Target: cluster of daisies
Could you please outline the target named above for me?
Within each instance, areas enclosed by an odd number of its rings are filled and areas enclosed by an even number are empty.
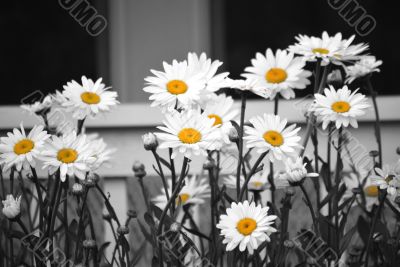
[[[187,59],[180,62],[175,59],[171,64],[163,62],[164,71],[150,70],[154,76],[145,78],[146,84],[143,90],[149,93],[152,107],[159,107],[164,114],[165,118],[159,132],[145,136],[143,140],[146,147],[155,142],[160,149],[171,149],[173,158],[180,154],[189,159],[199,155],[206,156],[212,151],[223,151],[232,146],[241,138],[247,148],[265,156],[269,162],[284,161],[285,169],[275,173],[273,178],[277,188],[292,186],[300,183],[307,177],[315,177],[319,174],[308,172],[300,152],[304,149],[300,144],[299,127],[293,124],[289,125],[287,120],[275,114],[264,114],[250,118],[242,136],[238,133],[237,122],[240,112],[236,107],[232,98],[226,95],[235,90],[241,94],[250,92],[269,100],[279,97],[290,99],[295,97],[295,91],[304,89],[311,84],[310,78],[312,73],[306,69],[307,62],[316,62],[322,67],[333,65],[342,68],[346,74],[345,81],[348,85],[355,80],[368,77],[372,72],[378,72],[382,62],[365,53],[369,48],[366,43],[353,44],[354,38],[344,39],[340,33],[330,37],[325,31],[321,37],[311,37],[303,35],[296,37],[297,43],[284,50],[266,50],[265,54],[257,53],[242,75],[243,79],[235,80],[230,78],[227,72],[218,72],[221,62],[217,60],[213,61],[204,54],[189,53]],[[251,252],[263,242],[269,240],[269,235],[275,231],[272,226],[276,216],[266,214],[269,208],[246,201],[232,204],[221,217],[218,226],[221,230],[228,251],[239,247],[240,252],[246,249]],[[315,99],[309,110],[317,119],[325,130],[330,125],[337,128],[358,127],[357,118],[363,115],[370,106],[365,96],[356,90],[352,91],[345,85],[341,88],[329,87],[322,91],[315,92]],[[210,188],[201,176],[192,176],[184,186],[176,201],[184,205],[200,204],[210,196]],[[271,187],[268,180],[269,170],[265,169],[260,172],[256,172],[246,184],[248,191],[263,191]],[[245,177],[237,177],[235,173],[224,177],[221,185],[229,188],[244,187]],[[153,199],[161,208],[165,206],[167,200],[165,193]]]
[[[103,139],[96,136],[83,133],[84,129],[77,129],[72,124],[68,127],[57,127],[61,125],[66,126],[63,120],[67,120],[67,116],[60,116],[60,114],[71,114],[73,118],[79,121],[78,128],[82,127],[85,119],[94,117],[100,113],[108,110],[117,104],[117,93],[109,90],[99,78],[96,82],[83,76],[81,85],[75,81],[67,83],[61,92],[57,91],[55,95],[49,95],[34,103],[22,105],[22,108],[43,119],[43,124],[34,126],[28,133],[22,124],[4,137],[0,137],[0,163],[3,171],[13,170],[18,172],[25,171],[31,172],[39,163],[42,168],[47,170],[50,175],[57,173],[63,182],[69,176],[84,180],[87,174],[96,170],[110,159],[111,150],[107,146]],[[50,125],[52,121],[56,125]]]

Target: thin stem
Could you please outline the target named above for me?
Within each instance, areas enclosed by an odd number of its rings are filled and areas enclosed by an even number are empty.
[[[257,169],[259,165],[267,154],[268,154],[268,150],[267,152],[262,153],[253,166],[249,174],[246,178],[242,188],[241,189],[240,194],[238,200],[239,201],[241,201],[246,190],[249,182],[252,176],[253,176]]]
[[[49,234],[50,248],[51,246],[50,252],[51,254],[50,261],[53,262],[53,243],[54,229],[57,212],[59,203],[60,203],[62,187],[60,183],[61,183],[61,180],[59,178],[58,181],[59,185],[57,189],[56,198],[52,211],[51,222],[49,228]]]
[[[81,209],[79,214],[78,227],[77,239],[75,249],[74,257],[74,261],[76,264],[79,257],[80,250],[79,249],[81,244],[82,234],[84,233],[83,218],[86,203],[89,189],[87,188],[85,188],[84,196],[83,197]]]
[[[169,148],[169,155],[171,170],[170,168],[171,172],[172,189],[172,193],[175,189],[176,183],[176,175],[174,159],[172,159],[172,155],[173,151],[172,148]],[[175,211],[175,202],[173,202],[171,206],[172,212],[173,214]]]
[[[158,166],[159,172],[160,172],[163,185],[164,189],[167,199],[168,201],[169,199],[169,195],[167,183],[163,170],[158,153],[154,150],[152,150],[152,152],[155,158],[156,162]]]
[[[313,207],[312,203],[307,192],[304,187],[303,183],[299,183],[301,184],[299,185],[301,190],[302,191],[307,203],[308,208],[309,206],[310,211],[314,226],[314,230],[315,229],[318,236],[320,236],[320,234],[317,219],[316,214]]]
[[[32,174],[34,179],[33,179],[36,189],[38,198],[39,212],[39,227],[40,231],[43,231],[43,218],[44,220],[43,211],[43,200],[42,193],[40,185],[40,182],[37,175],[35,168],[31,167]]]
[[[387,191],[383,191],[383,195],[381,197],[378,208],[375,214],[373,219],[371,228],[370,230],[366,248],[366,257],[364,267],[368,267],[369,257],[370,247],[372,239],[378,219],[382,209],[387,195]]]
[[[213,264],[215,264],[216,246],[216,232],[215,225],[216,227],[215,220],[215,209],[214,205],[215,199],[215,185],[214,180],[213,169],[211,168],[207,171],[209,171],[209,181],[211,192],[210,206],[211,218],[211,232],[210,249],[211,259]]]
[[[70,237],[69,231],[68,220],[68,199],[67,201],[68,193],[68,180],[68,175],[64,184],[64,192],[63,199],[64,197],[63,210],[64,217],[63,222],[64,222],[65,240],[65,245],[64,243],[65,249],[65,253],[67,257],[69,257],[70,251],[70,241],[69,237]],[[67,267],[69,266],[69,262],[67,262],[66,265]]]
[[[81,134],[83,129],[84,123],[86,118],[80,120],[78,120],[77,127],[77,135]]]
[[[315,116],[312,112],[311,114],[307,124],[305,136],[303,140],[301,155],[302,156],[304,155],[308,142],[309,137],[310,137],[313,126],[315,123]],[[323,75],[319,84],[319,87],[317,93],[320,94],[323,90],[326,84],[328,74],[330,69],[330,65],[328,65],[324,67],[324,70]]]
[[[175,202],[177,196],[180,190],[184,180],[186,171],[186,168],[188,164],[189,159],[185,157],[183,163],[181,172],[180,177],[171,197],[168,202],[161,215],[157,231],[157,237],[161,236],[162,228],[166,215],[167,211],[173,202]],[[159,263],[160,267],[163,267],[162,246],[162,242],[159,242]]]
[[[237,174],[236,179],[237,197],[239,200],[240,192],[240,175],[242,166],[243,156],[243,141],[244,123],[246,104],[246,99],[247,97],[246,92],[242,92],[241,97],[241,110],[239,130],[238,134],[239,138],[238,143],[238,151],[239,149],[238,156]]]
[[[370,93],[372,100],[374,108],[375,116],[375,133],[376,139],[378,146],[379,163],[378,167],[382,168],[381,167],[383,163],[382,152],[382,143],[381,136],[380,117],[376,98],[377,94],[377,93],[373,88],[371,81],[370,76],[368,76],[365,81],[366,86],[368,89]]]
[[[341,153],[342,148],[343,136],[342,134],[343,128],[340,128],[338,132],[338,139],[337,156],[335,174],[335,196],[333,205],[334,205],[333,209],[335,213],[335,223],[336,229],[339,229],[339,212],[338,207],[340,199],[338,193],[339,192],[340,176],[341,171],[340,171]],[[340,252],[339,251],[339,231],[336,231],[336,243],[335,241],[336,249],[336,253]]]

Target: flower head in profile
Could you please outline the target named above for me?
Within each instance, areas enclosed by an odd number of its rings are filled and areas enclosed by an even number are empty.
[[[182,188],[177,197],[176,201],[176,205],[186,206],[189,205],[197,205],[204,204],[206,199],[210,198],[210,188],[207,180],[196,176],[195,174],[190,177],[185,177],[185,184]],[[167,203],[167,199],[164,189],[161,194],[152,199],[153,202],[161,208],[165,207]],[[169,196],[173,195],[172,194],[172,184],[171,180],[168,180],[168,186]]]
[[[293,53],[290,53],[284,50],[277,50],[275,56],[271,49],[267,49],[265,55],[258,53],[256,54],[256,58],[251,60],[252,66],[245,68],[246,73],[241,75],[247,78],[256,79],[261,87],[266,91],[266,95],[269,95],[269,98],[274,99],[278,93],[286,99],[294,98],[295,96],[293,89],[303,89],[310,84],[308,77],[311,76],[311,72],[304,70],[305,62],[299,57],[295,58]]]
[[[344,61],[355,60],[360,54],[368,49],[368,45],[364,44],[351,45],[355,37],[354,35],[347,39],[343,39],[341,33],[338,33],[334,36],[329,36],[328,32],[323,32],[321,38],[317,37],[310,37],[306,35],[299,35],[296,37],[297,43],[293,45],[289,46],[288,50],[296,54],[300,55],[307,61],[315,61],[320,58],[322,65],[326,65],[329,63],[340,63]]]
[[[203,72],[195,72],[191,69],[189,69],[187,61],[179,62],[174,60],[171,65],[165,62],[163,63],[164,71],[165,72],[153,70],[150,71],[155,75],[145,78],[146,86],[142,89],[146,92],[152,95],[148,98],[153,101],[151,107],[158,106],[164,109],[171,110],[176,107],[186,109],[196,104],[200,101],[200,95],[205,86],[205,80]]]
[[[297,156],[296,149],[302,146],[299,144],[300,138],[297,134],[300,128],[296,128],[295,123],[287,128],[287,120],[285,119],[281,120],[280,116],[269,114],[265,114],[262,116],[257,116],[250,119],[250,121],[253,127],[247,126],[245,128],[245,139],[248,148],[256,148],[258,153],[268,152],[267,157],[272,161],[277,160],[281,160],[287,157]]]
[[[351,173],[347,176],[343,177],[343,181],[346,187],[346,190],[342,198],[342,202],[354,196],[355,192],[356,191],[362,192],[365,197],[365,206],[368,211],[372,210],[373,205],[379,203],[378,197],[379,193],[379,187],[373,183],[372,178],[368,177],[361,181],[355,173]],[[362,203],[364,201],[361,195],[357,194],[358,203]]]
[[[270,188],[271,186],[269,182],[268,181],[269,170],[267,168],[266,170],[258,172],[251,177],[248,184],[248,190],[253,191],[263,191]],[[236,189],[237,185],[237,183],[236,185],[237,180],[235,175],[229,175],[223,178],[223,183],[227,188]],[[241,188],[244,185],[245,179],[242,175],[240,178],[240,184]]]
[[[354,65],[346,67],[346,83],[350,84],[355,80],[359,78],[365,77],[370,74],[374,72],[380,72],[379,66],[381,66],[383,62],[380,60],[376,60],[376,56],[362,56],[359,61],[355,62]]]
[[[5,200],[2,200],[3,207],[2,212],[8,219],[12,220],[16,218],[20,215],[21,196],[14,198],[13,195],[9,194],[10,195],[7,195]]]
[[[78,179],[84,180],[87,173],[92,165],[96,160],[93,156],[93,152],[86,135],[81,135],[77,136],[75,131],[60,137],[52,136],[42,153],[42,160],[44,164],[43,169],[47,168],[50,174],[54,174],[58,169],[60,172],[60,177],[61,181],[65,181],[67,175],[75,175]]]
[[[259,246],[259,245],[265,241],[270,241],[270,235],[277,230],[271,226],[278,216],[268,214],[269,207],[262,207],[261,205],[257,205],[253,202],[250,204],[247,200],[242,203],[232,203],[231,207],[226,210],[226,215],[220,215],[220,221],[217,225],[217,228],[221,229],[221,235],[225,237],[222,243],[227,244],[226,249],[227,251],[231,251],[238,247],[240,251],[245,251],[246,248],[251,255]]]
[[[310,177],[317,177],[320,175],[317,173],[308,173],[307,168],[306,170],[307,163],[303,163],[303,158],[301,157],[297,157],[294,161],[290,158],[288,158],[285,162],[285,172],[280,177],[287,180],[289,184],[294,185],[298,183],[301,183],[305,178]]]
[[[61,94],[56,97],[60,103],[66,110],[68,112],[72,113],[73,117],[80,120],[89,117],[94,117],[101,112],[109,111],[111,107],[112,107],[119,103],[117,99],[117,92],[108,90],[111,88],[106,88],[102,81],[102,77],[95,82],[82,75],[82,85],[73,80],[62,87],[64,88]]]
[[[215,92],[222,88],[226,86],[226,79],[229,74],[228,72],[225,72],[217,74],[218,68],[223,64],[221,61],[217,60],[212,61],[204,52],[199,56],[195,53],[188,53],[188,66],[189,72],[195,75],[202,74],[205,83],[205,87],[204,89],[211,92]]]
[[[377,186],[382,190],[386,190],[388,194],[392,196],[396,196],[399,193],[400,189],[400,178],[393,169],[388,165],[384,165],[382,169],[380,168],[375,168],[375,174],[371,176],[371,180],[373,184]]]
[[[209,118],[215,120],[213,125],[217,127],[220,133],[222,139],[225,143],[229,143],[229,132],[232,126],[231,120],[236,120],[239,113],[239,110],[233,108],[234,101],[233,101],[232,97],[227,96],[223,94],[216,96],[215,101],[211,101],[204,106],[203,114],[207,115]]]
[[[162,149],[169,148],[173,148],[172,158],[175,158],[178,153],[182,153],[185,157],[190,158],[194,155],[207,155],[206,150],[212,150],[219,146],[220,134],[216,125],[214,127],[215,120],[209,118],[206,114],[201,114],[199,109],[194,109],[181,112],[181,113],[175,111],[165,114],[165,119],[162,123],[166,126],[159,126],[158,129],[162,130],[162,133],[155,133],[160,142],[159,148]]]
[[[261,86],[258,80],[259,79],[252,77],[254,78],[238,79],[234,80],[234,79],[227,78],[226,83],[227,83],[227,87],[245,92],[251,92],[264,98],[267,99],[271,96],[271,91],[266,90],[266,88]]]
[[[346,86],[336,91],[333,86],[324,90],[324,94],[315,94],[315,102],[311,108],[315,113],[318,119],[323,122],[322,127],[324,130],[330,122],[334,122],[338,130],[341,127],[348,127],[349,124],[357,129],[358,125],[356,118],[365,114],[365,110],[370,107],[365,96],[363,94],[357,93],[358,90],[351,92]]]
[[[17,171],[21,171],[22,169],[27,170],[31,167],[36,168],[36,161],[40,158],[40,154],[45,144],[45,142],[50,136],[47,132],[43,130],[43,126],[34,126],[27,136],[24,128],[21,123],[20,129],[14,128],[13,132],[8,133],[8,137],[0,137],[0,164],[4,164],[4,170],[7,170],[12,167],[15,167]]]
[[[22,104],[20,107],[25,110],[35,115],[43,115],[49,112],[53,103],[53,99],[52,95],[48,95],[42,99],[31,104]]]

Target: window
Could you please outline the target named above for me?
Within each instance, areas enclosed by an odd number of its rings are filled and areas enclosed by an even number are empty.
[[[0,44],[0,72],[2,92],[0,99],[0,105],[16,105],[21,104],[21,100],[38,90],[45,94],[61,88],[63,84],[72,79],[79,79],[83,75],[94,78],[101,76],[107,76],[107,71],[100,66],[104,59],[100,55],[107,58],[107,53],[100,53],[106,39],[104,32],[101,36],[91,37],[85,30],[74,18],[55,1],[45,0],[47,1],[7,1],[3,3],[0,12],[0,26],[2,30],[2,40]],[[88,2],[95,4],[92,0]]]

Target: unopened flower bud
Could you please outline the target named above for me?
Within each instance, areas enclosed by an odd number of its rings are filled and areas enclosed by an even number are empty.
[[[142,136],[143,143],[146,150],[155,150],[158,146],[158,141],[156,135],[153,133],[147,133]]]
[[[285,240],[283,245],[287,248],[293,248],[295,245],[295,243],[291,240]]]
[[[214,168],[215,166],[215,164],[213,160],[207,159],[206,159],[203,165],[203,169],[207,170],[210,169]]]
[[[229,135],[229,140],[232,142],[238,142],[239,138],[239,136],[237,130],[233,127],[232,126],[229,130],[228,137]]]
[[[145,165],[138,161],[135,161],[132,167],[132,169],[134,173],[135,176],[139,178],[142,178],[146,176]]]
[[[87,175],[86,179],[81,182],[84,186],[89,187],[87,188],[93,187],[97,184],[100,179],[99,175],[95,173],[92,173],[92,172]]]
[[[117,231],[119,235],[127,235],[129,232],[129,228],[125,226],[122,225],[118,227]]]
[[[76,196],[81,196],[84,192],[84,186],[82,184],[78,183],[74,183],[72,187],[72,194]]]
[[[328,75],[327,79],[327,83],[335,86],[336,85],[340,86],[343,82],[342,74],[341,74],[340,70],[334,70]]]
[[[83,241],[83,247],[87,249],[92,249],[96,247],[96,242],[92,239],[87,239]]]
[[[171,224],[170,229],[171,231],[175,232],[179,232],[181,228],[181,225],[179,223],[175,222]]]
[[[377,157],[379,154],[379,152],[375,150],[371,150],[369,153],[370,156],[373,157]]]
[[[4,200],[2,201],[3,207],[2,212],[8,219],[13,220],[20,216],[20,212],[21,196],[14,198],[13,195],[10,194],[6,196],[6,200]]]
[[[137,212],[133,210],[128,210],[127,212],[127,216],[131,218],[137,218]]]
[[[287,188],[286,193],[286,195],[291,196],[293,196],[295,194],[295,190],[292,188]]]

